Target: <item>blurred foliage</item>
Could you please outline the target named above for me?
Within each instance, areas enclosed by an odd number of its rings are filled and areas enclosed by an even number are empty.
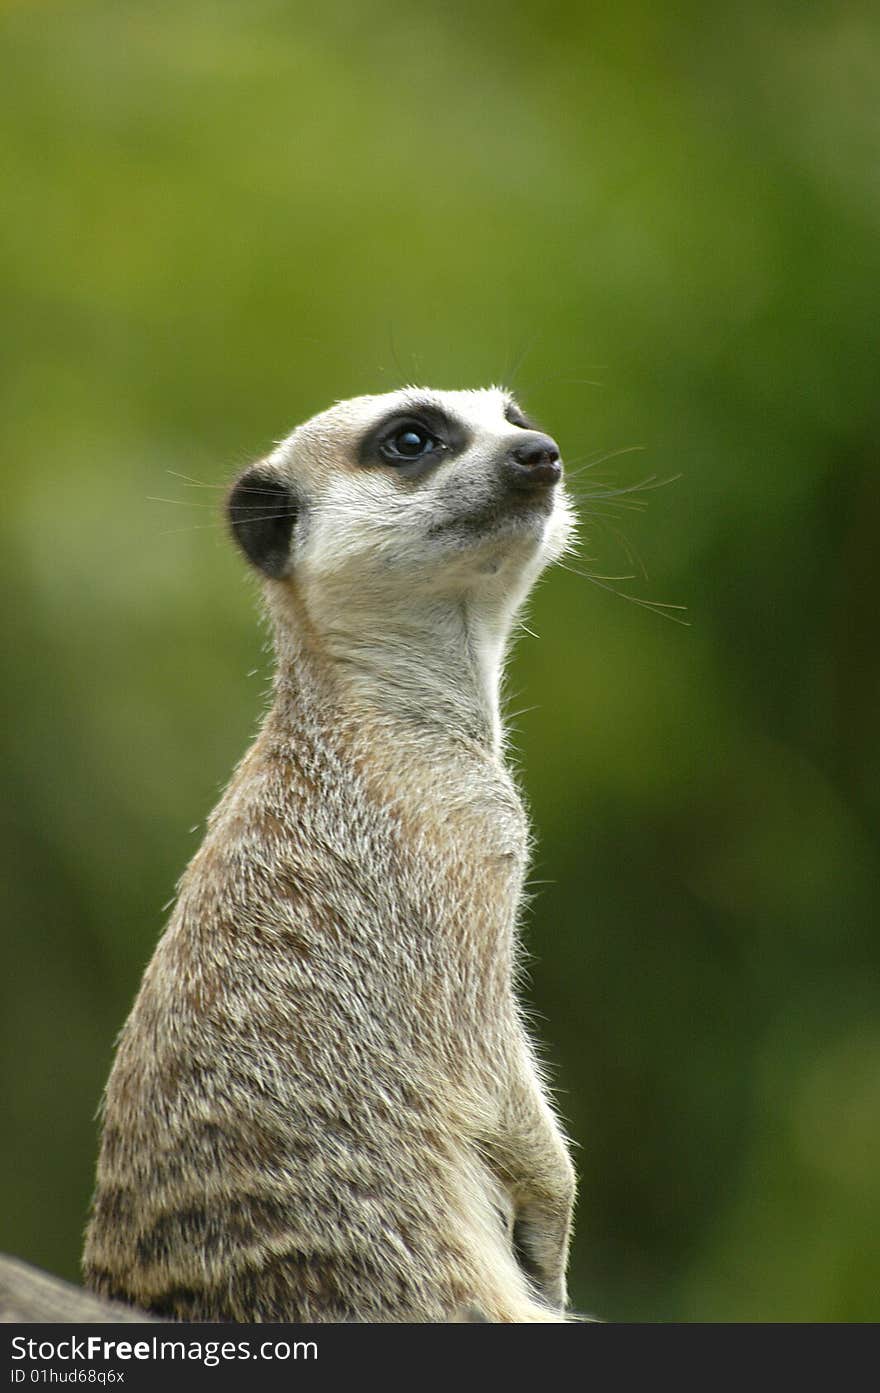
[[[534,1004],[578,1151],[582,1184],[572,1286],[577,1305],[615,1319],[866,1320],[880,1317],[880,966],[878,948],[878,407],[880,15],[869,3],[487,3],[403,4],[401,0],[23,3],[2,6],[2,456],[6,789],[3,842],[9,960],[2,987],[2,1247],[69,1276],[75,1273],[95,1154],[94,1113],[119,1028],[203,820],[257,722],[271,671],[254,593],[218,522],[213,486],[331,399],[414,380],[455,387],[509,379],[573,460],[640,445],[593,471],[624,484],[682,473],[641,515],[583,507],[589,564],[601,573],[629,571],[628,547],[650,571],[620,588],[689,606],[692,628],[678,628],[560,569],[541,586],[510,672],[517,741],[539,838],[530,924]]]

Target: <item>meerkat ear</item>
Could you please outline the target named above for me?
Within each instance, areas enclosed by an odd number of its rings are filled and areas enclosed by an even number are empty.
[[[290,486],[264,465],[254,465],[234,481],[227,498],[227,513],[233,535],[252,564],[270,578],[281,579],[289,570],[292,529],[300,508]]]

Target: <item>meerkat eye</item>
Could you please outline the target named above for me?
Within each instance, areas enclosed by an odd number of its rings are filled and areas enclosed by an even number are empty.
[[[391,462],[417,460],[443,447],[440,440],[417,422],[408,422],[396,427],[383,441],[380,447],[381,454]]]

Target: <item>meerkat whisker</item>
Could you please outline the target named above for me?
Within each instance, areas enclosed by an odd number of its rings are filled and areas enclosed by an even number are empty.
[[[687,607],[683,605],[649,600],[631,595],[624,591],[619,590],[609,583],[614,577],[604,578],[592,572],[573,567],[560,561],[558,564],[565,570],[596,585],[625,600],[651,611],[682,626],[691,627],[690,621],[669,611],[677,610],[686,612]],[[618,579],[632,579],[635,577],[627,576]]]
[[[681,478],[681,473],[660,479],[654,474],[635,484],[616,488],[599,489],[594,493],[579,494],[580,499],[585,502],[595,498],[600,501],[607,499],[656,490],[677,481]]]
[[[596,452],[595,454],[577,457],[567,462],[567,474],[569,478],[577,477],[581,474],[599,466],[611,459],[632,453],[645,451],[646,446],[642,444],[634,444],[629,446]]]
[[[622,531],[611,523],[604,512],[595,512],[590,510],[589,516],[609,537],[619,545],[631,566],[635,567],[646,582],[649,578],[646,566],[641,556],[636,549],[628,540]]]

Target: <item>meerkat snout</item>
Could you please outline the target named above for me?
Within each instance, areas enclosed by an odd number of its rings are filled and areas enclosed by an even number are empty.
[[[505,470],[508,481],[512,487],[522,490],[552,487],[559,483],[563,472],[559,449],[555,441],[548,436],[537,433],[511,447],[505,459]]]

